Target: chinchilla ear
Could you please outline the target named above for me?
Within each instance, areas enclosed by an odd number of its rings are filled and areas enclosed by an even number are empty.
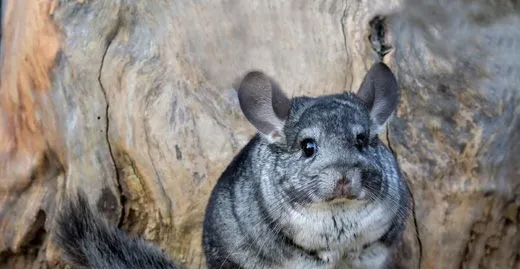
[[[386,123],[397,107],[399,100],[399,87],[395,76],[386,64],[380,62],[372,65],[371,67],[365,76],[357,93],[357,96],[364,101],[370,112],[370,116],[373,123],[372,129],[375,133],[379,133],[383,130]]]
[[[290,105],[290,100],[280,88],[276,82],[260,71],[251,71],[245,75],[239,86],[238,95],[240,106],[243,113],[250,123],[254,125],[257,130],[268,138],[272,142],[279,141],[283,136],[283,127],[289,113]]]

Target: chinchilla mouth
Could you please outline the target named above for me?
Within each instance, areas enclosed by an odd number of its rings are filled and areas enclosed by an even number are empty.
[[[345,206],[351,204],[358,203],[364,201],[358,196],[332,196],[330,197],[322,200],[318,202],[313,203],[310,207],[318,207],[323,206],[327,207],[334,206]]]
[[[334,196],[326,199],[325,202],[331,204],[339,204],[350,203],[357,200],[360,200],[358,196],[351,195],[353,196]]]
[[[363,203],[363,199],[357,198],[352,199],[345,197],[333,197],[317,202],[308,205],[307,208],[308,209],[321,211],[322,210],[329,210],[329,209],[333,208],[342,207],[341,208],[353,206]]]

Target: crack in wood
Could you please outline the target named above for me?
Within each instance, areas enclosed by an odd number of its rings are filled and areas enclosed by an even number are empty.
[[[343,12],[340,20],[340,24],[342,32],[344,47],[346,56],[347,66],[346,70],[348,70],[349,65],[348,60],[348,50],[346,34],[345,26],[346,28],[345,22],[347,17],[348,5],[348,1],[345,1],[345,7],[343,10]],[[347,85],[349,81],[348,74],[350,73],[346,72],[348,73],[345,76],[344,89],[345,91],[350,90],[351,87],[353,82],[353,75],[351,72],[350,84],[351,85],[347,87]]]
[[[106,102],[105,115],[105,139],[107,143],[110,155],[114,168],[116,179],[116,185],[118,192],[120,206],[123,207],[124,202],[120,180],[119,172],[117,166],[109,136],[109,128],[110,124],[109,117],[109,112],[110,104],[106,90],[102,82],[102,78],[101,78],[106,58],[108,51],[117,35],[121,26],[121,22],[120,9],[117,14],[117,18],[116,22],[107,36],[106,46],[102,56],[101,62],[98,74],[98,81]],[[124,214],[121,212],[118,218],[117,225],[119,226],[123,223]]]

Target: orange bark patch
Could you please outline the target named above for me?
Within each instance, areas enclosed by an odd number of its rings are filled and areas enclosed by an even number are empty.
[[[0,104],[0,191],[22,188],[27,184],[34,170],[42,160],[46,150],[59,142],[55,116],[48,93],[51,87],[50,71],[53,67],[60,43],[57,27],[51,19],[50,14],[55,7],[55,2],[51,0],[18,0],[7,2],[3,27],[3,49],[1,63]],[[63,156],[63,152],[55,152],[59,157]]]

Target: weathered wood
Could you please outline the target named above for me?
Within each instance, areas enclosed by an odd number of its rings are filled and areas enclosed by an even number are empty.
[[[52,102],[50,70],[52,69],[56,53],[59,49],[59,36],[57,27],[49,16],[52,6],[50,2],[34,1],[11,1],[7,4],[2,1],[2,35],[0,105],[0,268],[28,268],[37,263],[33,261],[45,261],[44,253],[47,231],[51,228],[48,216],[53,214],[57,187],[63,167],[66,147],[63,146],[61,134]]]
[[[416,215],[423,253],[421,264],[423,268],[520,268],[520,109],[520,56],[518,49],[520,40],[520,4],[515,1],[478,1],[473,3],[471,9],[466,1],[421,1],[406,1],[404,9],[390,15],[392,39],[395,47],[395,68],[402,86],[402,103],[390,129],[390,141],[412,186],[416,203]]]
[[[519,72],[520,17],[517,5],[505,0],[474,2],[472,10],[465,1],[389,1],[192,1],[58,1],[18,0],[9,2],[7,10],[20,10],[25,6],[35,7],[24,12],[7,13],[8,27],[2,31],[4,50],[2,59],[0,145],[0,268],[61,268],[59,254],[49,242],[53,216],[60,193],[81,187],[88,193],[90,200],[116,224],[128,231],[159,243],[168,253],[192,268],[205,268],[200,245],[202,215],[210,190],[223,169],[255,131],[240,113],[233,85],[250,68],[261,69],[276,78],[290,95],[317,95],[357,89],[375,54],[369,39],[392,47],[392,51],[384,57],[399,78],[402,102],[389,128],[387,142],[397,154],[415,197],[416,209],[398,256],[402,268],[473,268],[520,268],[520,262],[520,165]],[[13,26],[29,18],[36,23],[20,40],[15,39]],[[25,54],[37,58],[20,73],[14,73],[8,66],[22,62]],[[41,48],[40,44],[55,44],[49,41],[22,46],[20,42],[45,36],[60,46]],[[21,131],[14,133],[6,125],[14,121]],[[27,48],[16,57],[8,55],[18,47]],[[35,108],[28,111],[24,100],[31,101]],[[370,22],[377,13],[383,19]],[[23,141],[8,145],[2,141]],[[25,83],[12,84],[12,78]]]

